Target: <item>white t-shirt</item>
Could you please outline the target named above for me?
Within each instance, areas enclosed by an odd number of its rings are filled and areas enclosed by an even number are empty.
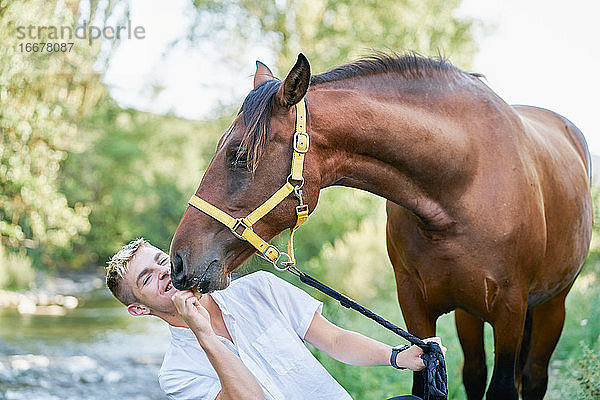
[[[259,271],[233,281],[227,289],[210,294],[221,309],[225,324],[234,342],[218,337],[244,363],[260,384],[267,400],[342,399],[352,399],[349,395],[313,356],[305,345],[303,339],[316,311],[321,312],[322,304],[301,290],[270,273]],[[159,375],[159,384],[170,399],[201,399],[214,400],[221,389],[219,378],[190,328],[171,327],[171,342],[164,359]]]

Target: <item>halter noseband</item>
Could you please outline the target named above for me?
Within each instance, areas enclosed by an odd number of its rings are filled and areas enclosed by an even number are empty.
[[[309,144],[309,136],[306,129],[306,103],[304,97],[296,106],[296,129],[293,139],[293,151],[290,174],[287,178],[286,183],[268,199],[244,218],[235,218],[194,194],[190,199],[188,204],[210,216],[228,227],[237,238],[248,242],[266,259],[271,262],[276,269],[284,271],[295,264],[293,245],[293,233],[307,220],[309,213],[308,205],[303,203],[302,190],[304,179],[302,174],[305,154],[308,150]],[[293,191],[300,204],[296,207],[297,220],[295,226],[291,228],[288,243],[288,250],[289,254],[281,251],[275,246],[268,243],[252,230],[252,226],[269,212],[282,202]],[[282,255],[287,257],[287,261],[281,262],[280,259]],[[300,183],[295,185],[291,184],[292,180]]]

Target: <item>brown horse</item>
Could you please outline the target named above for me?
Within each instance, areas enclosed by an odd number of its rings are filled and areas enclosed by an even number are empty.
[[[437,317],[456,309],[456,325],[465,357],[463,380],[469,399],[481,399],[485,391],[487,374],[483,341],[483,321],[493,326],[495,349],[494,368],[487,399],[518,399],[518,387],[524,399],[541,399],[546,391],[548,363],[564,325],[564,299],[582,266],[588,250],[592,225],[589,154],[583,135],[570,121],[546,109],[508,105],[474,75],[464,72],[446,62],[413,56],[374,56],[311,77],[309,63],[302,54],[284,81],[276,80],[267,67],[258,62],[253,87],[229,131],[225,135],[195,194],[237,218],[246,216],[285,183],[289,171],[296,112],[294,106],[305,96],[308,108],[310,143],[304,166],[304,198],[313,211],[321,189],[335,184],[363,189],[387,198],[387,246],[396,276],[398,297],[409,332],[421,337],[434,336]],[[230,273],[256,251],[246,242],[240,240],[221,223],[192,207],[188,207],[172,240],[172,283],[181,290],[197,285],[204,292],[227,287]],[[257,233],[268,239],[294,225],[296,200],[291,195],[253,226]],[[414,384],[413,392],[420,395],[420,385]]]

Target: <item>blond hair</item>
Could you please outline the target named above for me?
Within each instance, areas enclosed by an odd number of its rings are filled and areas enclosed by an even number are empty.
[[[108,287],[111,291],[115,298],[125,305],[129,305],[139,301],[129,286],[130,285],[125,284],[123,279],[127,271],[130,262],[139,248],[149,244],[147,240],[141,237],[130,242],[124,246],[107,262],[106,271],[106,282]]]

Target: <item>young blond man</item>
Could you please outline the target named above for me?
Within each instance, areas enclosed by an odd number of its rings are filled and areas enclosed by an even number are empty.
[[[378,366],[391,365],[416,371],[423,369],[422,350],[415,346],[396,349],[357,333],[340,328],[326,320],[321,314],[322,304],[299,289],[272,274],[261,271],[236,279],[227,289],[196,297],[191,291],[179,291],[171,285],[169,256],[142,238],[130,242],[114,255],[108,264],[106,278],[108,287],[116,298],[126,306],[132,316],[154,315],[167,322],[171,331],[171,342],[159,374],[159,383],[170,399],[219,399],[223,400],[290,399],[352,399],[349,395],[312,355],[305,345],[305,341],[341,362],[363,366]],[[419,399],[413,396],[402,396],[394,399]],[[439,337],[425,340],[441,344]]]

